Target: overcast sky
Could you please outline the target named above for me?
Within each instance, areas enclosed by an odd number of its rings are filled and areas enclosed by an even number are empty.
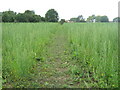
[[[71,18],[72,17],[77,17],[79,15],[83,15],[85,19],[86,18],[91,15],[93,14],[98,15],[107,15],[111,21],[112,19],[113,21],[113,18],[118,16],[118,1],[120,0],[2,0],[1,2],[0,0],[1,5],[0,6],[0,12],[4,11],[9,10],[9,9],[14,11],[17,12],[21,12],[21,13],[25,11],[26,10],[34,10],[36,14],[43,16],[45,16],[45,14],[48,10],[52,8],[56,10],[58,13],[60,18],[63,18],[67,20]]]

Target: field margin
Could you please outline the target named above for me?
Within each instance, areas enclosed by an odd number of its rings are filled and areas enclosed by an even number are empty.
[[[0,89],[2,89],[2,13],[0,11]]]

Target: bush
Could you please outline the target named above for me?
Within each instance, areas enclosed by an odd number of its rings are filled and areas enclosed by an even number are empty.
[[[65,19],[61,19],[60,24],[63,25],[65,21]]]

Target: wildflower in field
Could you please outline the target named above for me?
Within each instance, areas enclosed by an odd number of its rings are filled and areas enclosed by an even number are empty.
[[[102,76],[104,76],[103,72],[101,75]]]
[[[111,85],[114,87],[116,85]]]

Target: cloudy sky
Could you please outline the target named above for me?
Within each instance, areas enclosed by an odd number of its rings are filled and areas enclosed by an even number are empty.
[[[77,17],[79,15],[83,15],[85,19],[86,18],[91,15],[93,14],[98,15],[107,15],[111,21],[113,18],[118,16],[118,4],[119,0],[2,0],[0,3],[1,3],[0,8],[0,12],[4,11],[9,10],[9,9],[14,11],[17,12],[21,12],[21,13],[25,11],[26,10],[34,10],[36,14],[43,16],[45,16],[46,11],[52,8],[56,10],[59,14],[59,17],[62,18],[66,19],[66,20],[71,18],[72,17]]]

